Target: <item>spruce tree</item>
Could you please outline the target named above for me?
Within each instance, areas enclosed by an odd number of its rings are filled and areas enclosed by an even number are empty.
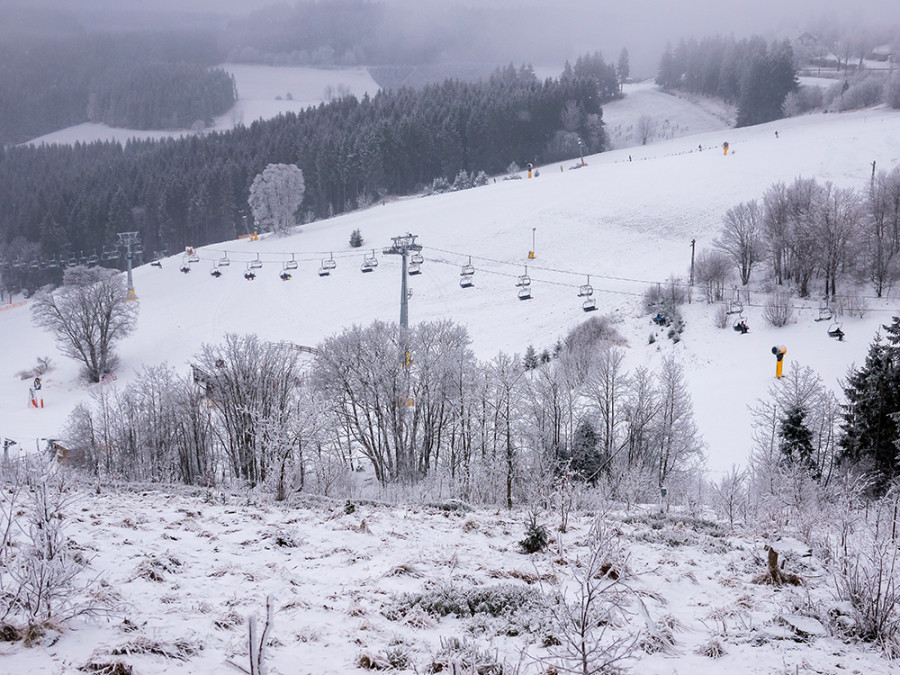
[[[900,463],[897,444],[900,439],[897,416],[900,411],[900,317],[894,317],[891,325],[885,326],[886,338],[878,334],[870,347],[863,366],[849,374],[844,390],[847,402],[844,406],[842,429],[843,435],[840,442],[842,460],[870,465],[876,476],[876,489],[883,490],[900,471]]]
[[[782,454],[782,463],[789,465],[801,465],[808,468],[813,468],[814,464],[813,459],[812,433],[805,423],[806,411],[798,406],[789,409],[781,422],[779,435],[781,439],[780,447]]]

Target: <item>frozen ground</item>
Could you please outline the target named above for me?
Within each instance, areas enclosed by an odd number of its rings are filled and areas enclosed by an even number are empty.
[[[550,549],[528,556],[517,545],[526,532],[521,512],[448,512],[431,506],[393,507],[361,503],[348,515],[343,504],[326,502],[289,505],[248,505],[245,497],[120,489],[101,495],[80,492],[66,516],[67,536],[89,565],[89,576],[103,581],[94,594],[114,603],[109,618],[76,621],[60,634],[49,633],[34,647],[0,642],[0,675],[93,673],[122,662],[141,675],[227,673],[227,659],[247,667],[247,618],[252,615],[264,621],[266,596],[273,598],[274,620],[265,659],[271,675],[337,675],[358,671],[360,657],[406,664],[399,673],[453,672],[433,668],[443,644],[455,638],[478,648],[484,664],[506,662],[507,669],[478,672],[534,674],[547,672],[533,659],[551,654],[550,644],[564,635],[541,606],[518,607],[516,599],[574,591],[588,561],[594,514],[573,516],[566,533],[553,531]],[[623,663],[642,675],[741,673],[788,675],[798,673],[887,675],[895,670],[874,648],[830,638],[823,624],[829,611],[839,611],[832,580],[818,557],[797,541],[730,532],[726,524],[641,510],[603,516],[605,538],[614,543],[608,559],[623,585],[627,614],[616,615],[605,644],[613,637],[639,636],[634,658]],[[782,553],[786,572],[802,576],[803,587],[777,587],[752,583],[766,569],[763,545],[769,543]],[[440,616],[440,607],[464,607],[457,598],[475,593],[492,598],[470,616]],[[425,595],[434,601],[414,607],[401,601],[402,594]],[[555,528],[559,520],[547,513],[544,524]]]

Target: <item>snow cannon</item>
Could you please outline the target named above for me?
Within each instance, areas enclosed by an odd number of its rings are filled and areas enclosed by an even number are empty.
[[[727,141],[723,143],[723,145],[724,155],[728,156],[727,155],[729,147],[729,143]]]
[[[781,378],[783,369],[783,360],[787,350],[783,344],[779,346],[773,346],[771,351],[776,358],[776,378]]]

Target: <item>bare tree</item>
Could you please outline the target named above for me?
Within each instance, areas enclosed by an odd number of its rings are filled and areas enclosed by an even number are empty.
[[[782,285],[785,277],[791,274],[786,268],[789,256],[788,233],[788,223],[790,206],[787,194],[787,189],[784,183],[779,182],[770,187],[763,196],[763,228],[765,236],[765,240],[776,283]]]
[[[763,258],[764,251],[762,239],[763,211],[755,200],[739,204],[726,212],[722,231],[720,236],[713,245],[731,258],[738,270],[742,285],[746,286],[749,282],[752,270]]]
[[[878,297],[891,288],[900,277],[900,168],[895,168],[891,173],[880,172],[872,181],[865,200],[865,213],[863,233],[866,275]],[[900,77],[894,77],[900,83]]]
[[[248,201],[256,223],[261,226],[278,234],[287,234],[296,222],[295,213],[302,203],[305,190],[305,183],[302,171],[295,164],[269,164],[263,171],[255,177],[251,185]]]
[[[817,227],[821,266],[825,276],[825,296],[836,294],[836,283],[839,271],[852,260],[860,222],[860,211],[856,194],[853,190],[836,187],[829,182],[824,185],[817,206],[816,223]]]
[[[636,124],[636,128],[637,134],[641,141],[641,145],[646,145],[651,138],[656,128],[656,123],[653,118],[646,114],[640,116]]]
[[[98,382],[116,366],[116,360],[113,350],[114,343],[132,333],[136,325],[138,306],[136,302],[129,302],[125,283],[121,274],[114,270],[76,266],[65,270],[62,287],[38,296],[33,308],[33,320],[36,325],[50,331],[54,336],[63,354],[84,363],[86,376],[90,382]]]
[[[696,256],[695,267],[695,280],[704,289],[707,303],[719,302],[723,300],[725,286],[730,276],[730,261],[726,255],[718,251],[703,250]]]

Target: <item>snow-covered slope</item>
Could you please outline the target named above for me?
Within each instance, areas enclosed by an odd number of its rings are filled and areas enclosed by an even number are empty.
[[[254,332],[265,338],[311,345],[353,323],[399,319],[399,258],[380,255],[392,236],[409,232],[418,235],[426,259],[421,276],[411,278],[411,322],[450,318],[468,327],[476,353],[486,360],[501,350],[522,353],[529,344],[547,348],[585,317],[576,290],[590,274],[600,313],[615,316],[629,344],[628,365],[656,365],[664,354],[675,353],[686,368],[699,426],[708,444],[710,470],[717,472],[744,461],[750,449],[748,404],[765,395],[774,374],[773,344],[787,345],[787,374],[798,364],[810,365],[833,387],[851,363],[861,361],[878,325],[899,311],[897,299],[870,303],[871,310],[864,319],[844,318],[845,343],[829,340],[813,309],[800,312],[795,323],[777,330],[761,320],[762,295],[753,294],[746,313],[752,330],[745,336],[712,327],[712,309],[699,303],[686,308],[687,328],[679,344],[666,339],[648,345],[652,324],[639,307],[644,289],[673,275],[686,279],[693,237],[700,251],[716,237],[725,210],[741,201],[759,198],[772,183],[804,176],[856,188],[866,185],[873,161],[886,170],[900,163],[900,113],[882,108],[840,115],[812,115],[751,128],[713,131],[588,157],[586,168],[542,167],[537,178],[494,182],[477,189],[431,197],[403,199],[305,226],[291,237],[232,242],[199,250],[202,261],[184,275],[181,255],[162,260],[162,268],[143,266],[133,273],[141,310],[138,331],[119,345],[118,386],[133,380],[142,366],[165,361],[183,371],[202,344],[220,342],[226,332]],[[70,409],[91,390],[77,379],[78,365],[58,355],[49,336],[30,325],[28,306],[0,311],[0,346],[4,355],[0,383],[0,433],[33,448],[37,438],[57,436]],[[26,408],[27,383],[14,376],[49,354],[57,367],[44,378],[44,410]],[[517,300],[515,281],[526,267],[533,281],[533,300]],[[459,267],[470,255],[477,270],[473,289],[458,286]],[[232,263],[218,280],[209,275],[211,264],[227,250]],[[241,276],[246,263],[258,255],[265,265],[252,283]],[[360,273],[363,252],[376,251],[381,262],[373,274]],[[328,278],[316,275],[320,260],[333,252],[338,267]],[[294,256],[300,263],[291,281],[279,280],[282,262]],[[349,234],[359,227],[365,240],[364,250],[349,248]],[[731,149],[726,157],[720,145],[727,140]],[[534,239],[536,257],[527,260]]]

